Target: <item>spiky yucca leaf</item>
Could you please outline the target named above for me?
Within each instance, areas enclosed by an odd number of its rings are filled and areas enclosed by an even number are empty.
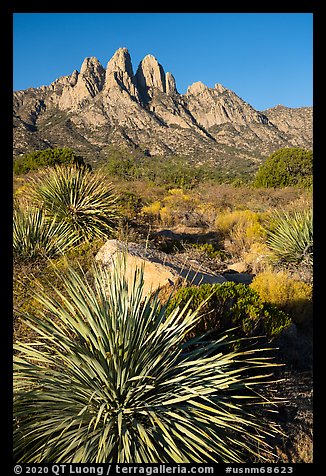
[[[71,166],[58,166],[49,169],[35,180],[32,193],[31,198],[43,208],[49,217],[53,217],[59,222],[65,222],[70,228],[72,233],[77,233],[83,239],[89,240],[95,237],[104,236],[111,231],[118,217],[117,197],[112,185],[101,172],[94,172],[84,167],[73,165]]]
[[[300,211],[295,211],[290,213],[275,211],[267,227],[267,238],[266,242],[269,247],[274,253],[277,260],[289,263],[299,263],[304,261],[308,264],[312,265],[313,259],[313,216],[312,209]]]
[[[16,206],[13,213],[13,252],[14,258],[21,260],[33,260],[40,257],[50,257],[59,253],[63,253],[73,246],[77,240],[76,234],[71,234],[71,230],[63,223],[57,223],[56,220],[47,220],[42,209],[37,209],[29,207],[24,209]]]
[[[142,303],[143,270],[136,270],[133,282],[128,282],[125,277],[125,265],[119,264],[111,274],[98,267],[94,267],[92,284],[82,275],[71,269],[64,279],[65,295],[56,290],[57,298],[47,296],[41,291],[37,291],[37,298],[45,310],[38,315],[25,315],[24,318],[39,335],[39,340],[30,344],[18,343],[15,347],[14,378],[14,416],[15,420],[14,447],[16,462],[123,462],[127,463],[166,462],[242,462],[244,452],[255,453],[258,446],[266,449],[265,436],[274,434],[275,428],[251,412],[256,404],[267,402],[250,391],[261,381],[272,363],[257,350],[223,353],[227,340],[225,336],[215,341],[207,342],[196,339],[182,345],[184,337],[199,319],[199,310],[192,311],[186,306],[181,312],[177,306],[167,317],[166,307],[148,297]]]

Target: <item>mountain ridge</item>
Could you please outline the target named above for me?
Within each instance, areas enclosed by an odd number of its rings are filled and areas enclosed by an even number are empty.
[[[176,81],[172,73],[164,71],[163,67],[153,55],[146,55],[134,72],[128,48],[119,48],[104,68],[95,56],[85,58],[79,71],[75,69],[72,74],[58,78],[49,85],[13,92],[14,156],[34,150],[55,147],[71,147],[78,152],[95,159],[105,155],[109,146],[146,150],[149,155],[180,155],[195,158],[202,161],[211,160],[218,164],[242,160],[253,166],[265,156],[281,147],[297,147],[312,148],[312,107],[294,108],[279,105],[264,111],[258,111],[232,91],[217,82],[213,89],[198,81],[189,86],[185,94],[180,94],[177,90]]]

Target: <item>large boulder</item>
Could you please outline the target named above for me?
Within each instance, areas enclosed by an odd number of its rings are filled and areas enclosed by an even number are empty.
[[[95,258],[96,261],[106,267],[112,267],[121,253],[124,252],[126,256],[127,270],[127,277],[131,282],[136,268],[144,267],[144,285],[143,296],[169,284],[173,285],[182,278],[191,284],[222,283],[228,281],[222,276],[205,269],[198,267],[198,263],[183,263],[182,261],[174,259],[171,255],[152,249],[137,243],[124,243],[118,240],[108,240],[100,249]]]

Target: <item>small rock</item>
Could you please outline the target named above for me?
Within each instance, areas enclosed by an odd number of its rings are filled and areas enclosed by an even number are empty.
[[[235,262],[237,263],[233,263],[228,266],[228,269],[239,273],[245,273],[248,271],[248,267],[247,263],[243,262]]]

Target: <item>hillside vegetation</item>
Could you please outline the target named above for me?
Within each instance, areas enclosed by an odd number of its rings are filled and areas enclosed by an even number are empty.
[[[14,313],[15,369],[14,445],[17,461],[27,462],[243,462],[280,461],[290,443],[281,433],[290,429],[266,411],[279,403],[269,390],[273,385],[269,373],[278,371],[274,364],[284,361],[289,369],[310,371],[311,355],[313,276],[312,152],[304,149],[282,149],[266,158],[256,173],[248,174],[242,170],[230,175],[209,164],[196,165],[177,157],[160,159],[113,149],[95,167],[69,149],[58,148],[25,154],[14,162]],[[183,282],[141,302],[143,279],[141,270],[130,288],[125,278],[123,261],[110,277],[94,265],[94,257],[108,238],[140,243],[183,260],[200,262],[214,272],[250,280],[195,286]],[[304,454],[297,451],[290,462],[311,462],[311,441]],[[287,340],[294,329],[298,336],[296,342]],[[279,345],[284,353],[276,353]]]

